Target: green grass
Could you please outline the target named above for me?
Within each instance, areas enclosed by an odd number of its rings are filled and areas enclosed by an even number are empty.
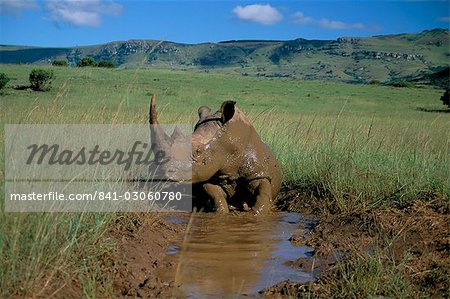
[[[376,298],[379,296],[383,296],[387,298],[414,298],[415,296],[411,287],[405,279],[403,273],[405,270],[403,264],[397,264],[392,260],[388,259],[382,260],[377,254],[372,256],[368,254],[360,256],[355,256],[344,261],[338,262],[338,271],[329,280],[328,290],[333,292],[325,296],[329,298]]]
[[[167,123],[179,121],[195,124],[198,106],[209,105],[213,110],[219,108],[222,101],[235,99],[239,108],[249,115],[258,131],[282,163],[284,181],[297,184],[307,193],[319,188],[326,191],[327,198],[341,211],[373,207],[388,207],[404,205],[417,198],[426,200],[438,197],[448,200],[450,196],[449,149],[450,133],[449,129],[450,114],[418,111],[419,107],[431,110],[444,108],[439,99],[444,91],[425,88],[398,88],[370,85],[351,85],[316,81],[239,77],[217,74],[200,74],[155,69],[129,70],[86,68],[53,68],[56,74],[49,92],[36,92],[29,90],[17,90],[12,87],[30,84],[27,78],[33,66],[1,65],[0,70],[12,79],[1,93],[0,163],[4,166],[4,124],[11,123],[49,124],[68,123],[147,123],[148,102],[152,93],[156,93],[160,120]],[[27,297],[40,292],[47,295],[61,286],[62,282],[79,283],[87,297],[104,292],[98,285],[97,278],[101,274],[98,256],[111,250],[111,243],[104,238],[104,231],[115,215],[87,214],[29,214],[5,213],[2,208],[0,219],[0,288],[5,296],[18,295]],[[4,183],[5,171],[3,166],[0,170],[0,181]],[[5,198],[2,188],[0,198]]]
[[[437,116],[434,120],[410,119],[404,117],[346,116],[340,115],[333,117],[304,117],[300,121],[288,123],[285,127],[272,125],[269,132],[262,133],[270,143],[272,148],[277,154],[283,165],[285,181],[290,181],[305,190],[314,191],[318,188],[325,191],[340,211],[348,211],[361,208],[403,206],[415,199],[427,197],[427,194],[434,194],[438,197],[449,198],[450,191],[449,172],[449,149],[448,116],[444,115],[442,119]],[[286,115],[285,120],[290,119]]]
[[[72,289],[72,284],[80,283],[80,288],[87,295],[101,294],[109,291],[108,281],[98,272],[103,258],[113,251],[114,245],[111,240],[103,238],[104,232],[112,216],[92,213],[7,213],[1,212],[0,247],[0,287],[2,297],[33,297],[47,297],[64,287]],[[98,285],[100,281],[106,282],[102,287]]]

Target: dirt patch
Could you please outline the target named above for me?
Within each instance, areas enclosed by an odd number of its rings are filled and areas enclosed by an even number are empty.
[[[105,269],[114,283],[112,285],[114,294],[126,297],[145,297],[143,298],[171,297],[174,282],[172,279],[164,280],[157,276],[157,269],[162,267],[171,269],[175,275],[176,269],[176,265],[165,260],[169,245],[174,242],[179,242],[186,227],[185,223],[173,223],[166,220],[170,215],[165,213],[163,214],[157,214],[137,215],[133,220],[126,217],[122,219],[123,223],[116,223],[115,227],[110,230],[108,234],[115,239],[118,246],[114,255],[105,262]],[[179,217],[188,217],[188,215],[179,213],[175,216]]]
[[[347,215],[334,215],[322,220],[306,243],[316,249],[316,254],[320,256],[328,256],[334,253],[347,254],[358,252],[371,252],[377,248],[381,250],[384,258],[393,258],[396,264],[406,262],[405,275],[408,280],[422,291],[437,294],[444,295],[449,288],[448,282],[446,278],[450,273],[450,240],[449,229],[450,219],[447,208],[440,204],[426,204],[417,200],[409,207],[405,209],[377,210],[369,211]]]

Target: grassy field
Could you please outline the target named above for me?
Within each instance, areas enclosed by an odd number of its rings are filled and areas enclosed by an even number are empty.
[[[403,206],[414,200],[449,199],[450,195],[450,114],[425,112],[418,109],[439,110],[445,108],[440,101],[443,90],[423,88],[400,88],[366,85],[352,85],[314,81],[242,77],[157,70],[127,70],[88,68],[54,68],[55,74],[51,91],[39,92],[14,87],[27,85],[31,66],[1,65],[0,70],[13,79],[1,93],[0,163],[4,166],[4,124],[28,123],[32,124],[131,123],[142,124],[147,122],[148,103],[152,93],[156,93],[162,122],[169,123],[178,122],[194,124],[197,118],[197,108],[203,104],[217,110],[223,100],[235,99],[239,108],[249,115],[257,129],[282,163],[284,180],[299,187],[307,193],[316,194],[318,189],[329,200],[333,210],[346,212],[374,207],[386,208]],[[2,207],[0,222],[0,288],[4,295],[48,294],[62,281],[69,283],[79,281],[86,296],[108,292],[108,285],[99,288],[97,281],[100,275],[99,257],[114,248],[114,244],[102,236],[105,230],[117,216],[105,214],[5,214]],[[0,198],[4,198],[3,184],[5,171],[3,166],[0,170],[1,189]]]

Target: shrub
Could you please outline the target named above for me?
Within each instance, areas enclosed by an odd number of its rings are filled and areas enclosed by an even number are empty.
[[[0,72],[0,89],[3,89],[10,80],[10,78],[4,73]]]
[[[33,69],[30,74],[29,76],[29,80],[31,85],[31,88],[36,91],[44,91],[50,89],[51,82],[52,78],[53,80],[54,74],[53,70],[39,69]]]
[[[89,57],[84,57],[82,60],[77,63],[77,66],[80,67],[96,67],[97,65],[97,63],[93,58]]]
[[[68,62],[65,60],[54,60],[52,63],[53,66],[68,66]]]
[[[372,80],[368,83],[371,85],[381,85],[381,82],[378,80]]]
[[[115,68],[115,66],[113,62],[109,61],[101,61],[98,63],[98,67],[111,68]]]
[[[403,80],[399,80],[394,82],[393,81],[392,86],[396,87],[405,88],[403,87],[409,88],[414,87],[414,84],[410,82]]]
[[[444,105],[446,105],[450,108],[449,90],[447,89],[444,93],[442,97],[441,96],[441,101],[442,101]]]

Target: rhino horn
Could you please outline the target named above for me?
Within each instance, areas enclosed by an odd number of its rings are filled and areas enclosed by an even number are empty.
[[[173,143],[173,139],[167,135],[164,131],[160,126],[157,118],[156,105],[156,98],[153,93],[151,100],[149,111],[149,119],[151,135],[151,142],[155,145],[154,150],[157,151],[161,151],[168,152]]]

